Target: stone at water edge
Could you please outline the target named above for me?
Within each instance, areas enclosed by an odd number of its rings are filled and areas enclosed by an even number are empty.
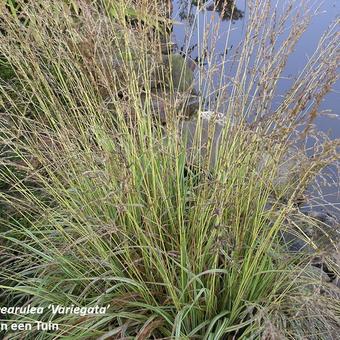
[[[338,219],[327,212],[313,211],[298,214],[289,218],[294,222],[290,227],[288,224],[286,230],[281,231],[282,241],[286,246],[289,253],[304,254],[308,254],[314,256],[312,266],[319,268],[323,275],[328,275],[328,281],[340,288],[340,277],[336,274],[340,272],[340,223]],[[332,262],[336,268],[335,270],[331,268],[326,264],[325,259]],[[315,221],[313,222],[309,219],[311,218]],[[302,232],[306,236],[302,237]]]
[[[190,64],[190,60],[185,58],[179,54],[170,54],[163,56],[163,60],[165,68],[165,73],[169,72],[164,80],[168,83],[163,84],[155,82],[157,86],[152,86],[150,96],[150,108],[156,118],[164,125],[170,117],[166,117],[171,114],[187,119],[197,114],[199,107],[199,101],[200,99],[194,88],[194,72],[195,64]],[[142,103],[145,108],[146,106],[146,97],[145,93],[142,93]],[[173,91],[169,92],[172,84]]]
[[[175,91],[182,92],[192,92],[193,88],[194,80],[194,73],[193,73],[195,65],[190,59],[184,57],[180,54],[175,53],[173,54],[165,55],[163,59],[164,59],[164,63],[166,67],[171,72],[169,75],[168,83],[169,87],[171,82]]]
[[[337,246],[338,251],[335,252],[332,257],[332,262],[333,260],[335,267],[336,265],[338,270],[340,273],[340,243],[338,243],[338,248]],[[332,282],[339,288],[340,288],[340,276],[336,276],[333,280]]]
[[[340,223],[335,217],[326,212],[313,211],[305,212],[299,212],[299,213],[290,217],[291,221],[298,226],[300,230],[304,233],[306,237],[312,241],[319,251],[329,254],[333,254],[337,249],[337,245],[340,241]],[[304,240],[297,234],[301,234],[293,224],[292,226],[288,226],[287,230],[283,232],[284,241],[288,246],[289,251],[296,252],[302,251],[311,253],[316,252],[309,242]]]
[[[215,167],[217,159],[217,153],[220,146],[220,140],[222,133],[223,129],[223,125],[217,123],[212,126],[209,119],[201,119],[201,122],[197,119],[187,120],[180,122],[179,131],[181,138],[186,144],[186,155],[188,163],[195,163],[201,161],[196,157],[205,158],[207,155],[207,147],[210,137],[211,139],[210,162],[210,168],[212,169]],[[201,130],[200,133],[199,155],[194,154],[196,149],[194,144],[196,132],[199,126]]]
[[[313,211],[314,210],[304,213],[309,217],[313,218],[314,220],[318,222],[319,228],[309,228],[308,232],[311,238],[315,239],[321,247],[329,247],[334,246],[334,242],[339,244],[340,240],[340,223],[336,217],[327,212]]]
[[[307,212],[306,211],[306,215],[312,218],[317,221],[318,227],[309,227],[307,231],[312,240],[317,244],[320,249],[327,254],[333,265],[337,267],[335,271],[327,267],[329,266],[324,265],[324,269],[331,279],[333,284],[340,288],[340,276],[335,273],[340,273],[340,221],[334,216],[327,212],[313,211],[314,210]]]

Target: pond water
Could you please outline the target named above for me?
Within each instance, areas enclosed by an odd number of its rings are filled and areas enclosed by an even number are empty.
[[[221,9],[225,0],[214,0],[207,0],[203,6],[197,7],[198,0],[173,0],[173,18],[175,22],[173,30],[173,39],[178,49],[186,52],[193,59],[199,62],[199,44],[207,25],[211,25],[219,37],[214,44],[214,54],[223,56],[239,44],[246,28],[247,15],[246,0],[235,1],[235,7],[232,14],[228,12],[222,17]],[[291,77],[301,72],[308,59],[314,52],[320,38],[327,28],[340,14],[340,0],[326,0],[321,2],[313,2],[318,5],[318,14],[312,17],[310,25],[301,38],[289,59],[283,76]],[[315,198],[311,201],[314,209],[327,207],[333,213],[340,216],[340,198],[339,177],[336,168],[332,166],[323,171],[328,176],[332,184],[328,186],[322,185],[322,181],[318,181],[320,188],[311,194]],[[317,130],[327,133],[331,139],[340,139],[340,118],[322,116],[316,119]],[[321,110],[328,110],[335,115],[339,114],[340,94],[340,81],[338,80],[335,84],[331,93],[327,94],[321,105]],[[281,81],[278,86],[277,98],[287,90],[287,82]],[[278,4],[278,11],[281,5],[289,0],[272,0],[272,4]],[[231,33],[228,39],[228,46],[225,46],[227,35],[231,28]],[[218,87],[219,77],[212,81]],[[208,96],[208,92],[202,95]]]

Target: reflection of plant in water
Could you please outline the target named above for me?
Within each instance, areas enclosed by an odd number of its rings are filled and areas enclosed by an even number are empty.
[[[223,20],[237,20],[243,18],[243,11],[239,10],[236,6],[234,0],[216,0],[212,1],[206,0],[180,0],[180,11],[179,15],[181,20],[188,20],[190,24],[193,22],[194,17],[194,13],[192,11],[193,6],[198,7],[198,6],[202,7],[204,5],[208,5],[204,8],[209,11],[214,11],[218,12]],[[208,3],[211,2],[211,4]]]
[[[234,0],[215,0],[213,4],[207,7],[207,10],[211,11],[215,11],[219,13],[223,21],[224,20],[237,20],[243,18],[243,12],[236,7],[235,2]]]
[[[196,10],[192,7],[196,5],[192,2],[194,1],[186,0],[179,0],[179,17],[181,21],[188,21],[190,25],[192,25],[194,21],[195,15]]]

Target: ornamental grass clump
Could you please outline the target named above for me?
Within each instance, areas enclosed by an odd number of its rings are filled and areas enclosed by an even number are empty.
[[[313,130],[311,125],[321,99],[336,79],[335,73],[339,58],[339,45],[334,25],[323,37],[317,51],[277,108],[271,107],[279,77],[294,46],[306,27],[308,16],[296,21],[284,40],[278,40],[288,17],[298,19],[299,8],[289,6],[283,18],[271,17],[268,1],[250,1],[246,37],[234,59],[238,68],[231,81],[221,80],[219,101],[225,100],[223,129],[212,114],[208,123],[202,117],[203,110],[218,111],[222,102],[200,102],[190,154],[187,149],[186,138],[181,138],[185,107],[168,105],[165,125],[159,123],[157,109],[151,104],[154,88],[167,93],[169,102],[177,102],[179,94],[164,59],[164,42],[167,47],[166,54],[172,53],[166,26],[172,24],[155,4],[146,2],[135,11],[134,2],[115,2],[114,16],[109,1],[85,2],[77,0],[75,8],[60,0],[45,6],[45,0],[22,5],[20,15],[25,19],[26,25],[3,9],[4,17],[1,23],[0,52],[16,75],[9,80],[1,80],[0,126],[1,146],[0,190],[1,256],[0,282],[1,306],[26,306],[44,308],[43,313],[1,315],[2,323],[22,322],[32,324],[31,329],[4,333],[10,339],[98,338],[103,339],[153,339],[300,338],[330,338],[336,335],[339,319],[338,288],[324,279],[324,273],[311,265],[316,254],[322,255],[334,274],[338,276],[339,270],[331,257],[303,232],[295,231],[313,252],[290,253],[282,240],[282,232],[296,223],[295,215],[312,226],[318,227],[316,220],[302,214],[298,209],[299,199],[318,170],[336,159],[336,144],[326,139],[320,152],[312,159],[305,158],[292,180],[278,181],[282,164],[292,146],[297,130],[304,125],[306,138]],[[109,306],[105,314],[53,313],[50,305],[76,308]],[[208,69],[197,69],[199,92],[203,91],[202,74],[213,71],[208,56]],[[42,331],[36,321],[57,323],[58,328]],[[162,18],[160,27],[146,20],[150,12]],[[214,132],[221,128],[218,148],[212,143]],[[202,136],[208,124],[208,137],[202,153]],[[208,40],[203,37],[201,49]],[[211,167],[212,153],[216,160]],[[231,60],[225,60],[225,69]]]

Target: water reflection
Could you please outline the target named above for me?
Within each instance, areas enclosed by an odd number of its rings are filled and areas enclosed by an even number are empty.
[[[195,12],[199,6],[201,10],[203,8],[208,11],[212,11],[217,12],[220,16],[222,20],[238,20],[243,18],[243,11],[239,10],[235,4],[235,0],[213,0],[215,1],[207,0],[179,0],[179,18],[183,21],[188,21],[190,25],[193,23],[195,16]]]
[[[239,10],[236,6],[234,0],[215,0],[215,2],[205,8],[209,11],[213,11],[218,12],[222,20],[237,20],[243,18],[243,11]]]

